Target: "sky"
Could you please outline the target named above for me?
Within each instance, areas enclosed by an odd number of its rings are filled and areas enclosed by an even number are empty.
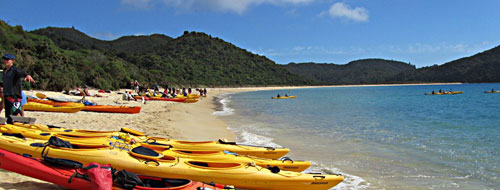
[[[92,37],[103,40],[111,40],[128,35],[148,35],[156,33],[176,38],[182,35],[184,31],[204,32],[214,37],[220,38],[237,46],[257,54],[265,56],[279,64],[307,62],[345,64],[351,61],[368,58],[379,58],[406,62],[421,67],[445,63],[456,59],[473,55],[500,45],[500,0],[313,0],[14,0],[0,0],[0,19],[11,25],[20,25],[28,31],[50,26],[59,27],[74,27]]]

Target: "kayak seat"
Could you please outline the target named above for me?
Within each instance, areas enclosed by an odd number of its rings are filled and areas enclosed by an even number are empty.
[[[54,158],[45,156],[44,158],[43,156],[43,160],[48,163],[53,165],[69,167],[74,168],[82,168],[83,166],[83,164],[79,162],[67,159],[58,158]]]
[[[167,184],[169,184],[174,187],[179,187],[184,186],[190,183],[191,181],[187,179],[171,179],[163,178],[163,180],[162,181]]]
[[[10,136],[19,138],[24,139],[26,139],[22,134],[18,133],[2,133],[3,136]]]
[[[157,188],[163,188],[168,187],[166,183],[160,178],[141,177],[140,177],[142,180],[144,184],[144,187]]]
[[[43,147],[46,145],[42,143],[31,143],[30,146],[33,147]]]
[[[38,135],[43,136],[48,136],[52,134],[48,133],[41,133]]]
[[[189,165],[196,166],[204,168],[214,168],[212,169],[219,168],[231,168],[240,166],[242,164],[236,163],[225,163],[211,162],[193,161],[189,161],[187,162]]]
[[[148,142],[147,144],[151,145],[162,146],[170,146],[172,145],[165,144],[154,142]]]
[[[160,154],[155,151],[149,148],[142,146],[138,146],[140,147],[133,148],[132,151],[134,153],[142,155],[154,157],[158,157],[159,155]]]

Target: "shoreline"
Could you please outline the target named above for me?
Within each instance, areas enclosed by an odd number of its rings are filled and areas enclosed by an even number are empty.
[[[147,135],[164,137],[183,140],[204,141],[206,140],[213,141],[223,138],[233,141],[236,138],[234,132],[227,128],[227,124],[221,119],[212,113],[219,110],[218,103],[216,98],[222,94],[269,90],[311,88],[347,87],[382,86],[430,85],[438,85],[461,84],[463,83],[423,83],[419,84],[394,84],[360,85],[338,85],[316,86],[285,86],[263,87],[218,88],[207,88],[208,92],[208,97],[202,98],[196,103],[181,103],[158,101],[149,101],[145,104],[139,101],[129,101],[121,100],[121,95],[116,92],[124,92],[124,89],[110,93],[101,93],[104,97],[100,98],[96,97],[86,97],[86,100],[104,105],[142,106],[140,114],[121,114],[109,113],[79,112],[75,113],[25,112],[25,117],[33,117],[37,119],[35,123],[44,124],[50,124],[67,128],[76,128],[80,129],[112,131],[120,130],[121,127],[125,127],[140,131],[144,131]],[[63,189],[58,186],[45,182],[0,169],[0,189]],[[63,96],[68,98],[81,99],[81,97],[65,95],[59,92],[43,91],[25,91],[25,94],[34,96],[36,92],[41,92],[51,97]],[[90,90],[91,93],[97,93],[97,90]]]

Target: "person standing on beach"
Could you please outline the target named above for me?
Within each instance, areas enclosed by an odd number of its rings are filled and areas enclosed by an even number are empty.
[[[8,124],[12,124],[13,122],[11,115],[16,115],[20,114],[21,110],[21,102],[22,94],[21,96],[22,84],[22,78],[27,81],[33,83],[35,82],[33,78],[22,70],[14,66],[15,56],[11,54],[6,54],[2,57],[3,59],[3,63],[5,67],[2,78],[3,84],[3,89],[5,101],[4,100],[5,108],[5,115]]]
[[[134,81],[134,86],[136,93],[139,93],[139,84],[137,80]]]
[[[0,113],[3,111],[4,107],[4,102],[3,87],[3,81],[0,81],[0,100],[1,98],[0,103]]]

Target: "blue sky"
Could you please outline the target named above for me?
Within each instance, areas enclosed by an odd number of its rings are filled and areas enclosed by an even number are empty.
[[[255,53],[263,55],[280,64],[286,64],[290,62],[312,62],[344,64],[354,60],[368,58],[381,58],[409,62],[419,67],[443,63],[474,54],[500,45],[500,0],[422,0],[418,1],[402,0],[213,0],[32,0],[18,0],[14,1],[0,0],[1,7],[0,18],[11,25],[22,25],[26,31],[50,26],[63,27],[73,27],[97,39],[110,40],[126,35],[147,35],[155,33],[163,34],[176,38],[186,31],[194,31],[203,32],[222,39]]]

